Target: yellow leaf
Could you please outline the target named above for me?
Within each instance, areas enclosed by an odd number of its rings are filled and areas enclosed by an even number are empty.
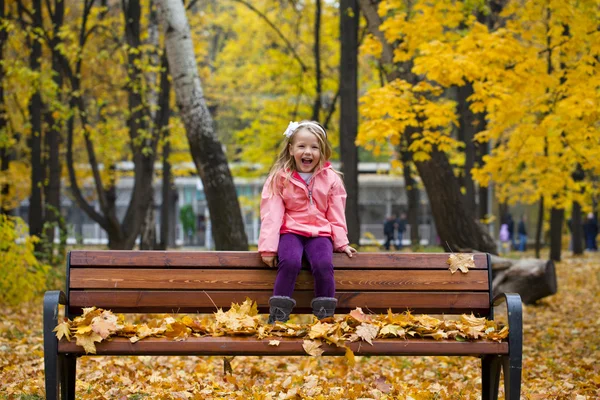
[[[459,253],[452,253],[446,262],[450,265],[449,269],[453,275],[458,269],[463,273],[467,273],[469,270],[469,268],[475,268],[474,258],[473,254]]]
[[[60,341],[64,335],[69,341],[70,339],[70,327],[68,321],[64,321],[60,323],[54,328],[53,332],[56,332],[56,336]]]
[[[378,334],[379,328],[376,326],[370,324],[364,323],[361,324],[361,325],[357,327],[356,331],[356,335],[367,342],[372,345],[372,339],[376,338],[377,334]]]
[[[405,335],[405,331],[400,326],[396,325],[388,324],[383,327],[379,332],[380,337],[381,336],[389,336],[404,337]]]
[[[319,341],[304,340],[303,343],[303,347],[307,354],[308,354],[312,356],[320,356],[322,355],[324,351],[320,347],[322,343]]]
[[[93,318],[91,326],[92,330],[100,335],[104,339],[105,339],[117,330],[117,317],[109,311],[104,311],[100,316]]]
[[[332,326],[331,324],[324,323],[318,322],[318,323],[312,326],[310,330],[308,335],[310,339],[321,338],[319,337],[325,338],[328,334]]]
[[[96,354],[96,348],[94,342],[101,342],[102,338],[98,333],[93,332],[89,335],[80,335],[76,334],[75,336],[77,340],[76,344],[83,347],[85,350],[86,354]]]
[[[373,319],[368,315],[364,313],[360,307],[355,308],[357,309],[352,310],[349,314],[350,316],[359,322],[369,322]]]
[[[345,356],[349,366],[352,367],[354,367],[356,363],[355,356],[352,350],[348,347],[346,347]]]

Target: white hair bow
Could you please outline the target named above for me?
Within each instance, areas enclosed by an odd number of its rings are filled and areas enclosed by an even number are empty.
[[[288,138],[290,138],[294,132],[300,125],[298,122],[290,121],[290,122],[284,133],[284,137],[285,136]]]

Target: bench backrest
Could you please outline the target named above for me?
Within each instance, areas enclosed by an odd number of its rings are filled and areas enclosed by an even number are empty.
[[[247,296],[257,302],[261,312],[268,312],[268,300],[272,293],[277,270],[265,266],[257,252],[119,251],[71,251],[68,256],[67,277],[68,315],[80,314],[82,307],[94,306],[122,313],[213,313],[217,308],[228,309],[232,302],[242,303]],[[482,316],[489,316],[491,303],[489,257],[483,253],[474,254],[475,267],[465,274],[458,272],[451,274],[447,262],[449,253],[359,253],[350,259],[344,254],[334,254],[336,293],[339,301],[337,311],[343,314],[359,306],[366,312],[386,312],[389,307],[396,313],[409,309],[416,313],[453,314],[473,312]],[[309,271],[303,270],[298,277],[294,298],[298,301],[294,313],[311,313],[310,302],[313,297],[313,278]]]

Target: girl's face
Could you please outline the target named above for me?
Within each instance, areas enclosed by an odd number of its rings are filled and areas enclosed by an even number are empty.
[[[294,133],[289,149],[290,154],[294,159],[297,171],[305,173],[313,172],[319,163],[321,156],[319,141],[315,134],[304,128],[301,128],[300,130]]]

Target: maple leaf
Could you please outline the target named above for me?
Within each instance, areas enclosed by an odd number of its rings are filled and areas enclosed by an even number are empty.
[[[94,342],[102,342],[102,337],[98,334],[94,332],[88,335],[80,335],[76,334],[75,336],[77,340],[76,344],[83,347],[86,353],[87,354],[91,353],[92,354],[96,354],[96,348]]]
[[[372,345],[372,339],[376,338],[379,330],[380,329],[376,326],[371,324],[363,323],[361,325],[357,327],[356,331],[356,335],[367,342]]]
[[[371,322],[372,318],[370,315],[364,314],[364,313],[360,307],[357,307],[357,308],[353,310],[348,314],[357,321],[362,323],[363,322]]]
[[[380,377],[375,380],[375,385],[378,390],[379,390],[383,393],[388,393],[392,390],[392,385],[388,384],[385,377]]]
[[[319,341],[304,340],[303,343],[303,347],[307,354],[317,357],[322,355],[324,351],[319,347],[323,344]]]
[[[418,327],[428,330],[433,330],[438,328],[442,323],[442,321],[438,319],[425,314],[424,314],[419,315],[414,317],[415,322],[419,324],[420,326]]]
[[[316,323],[318,324],[313,325],[310,330],[308,334],[309,338],[313,339],[318,338],[326,338],[332,327],[332,324],[322,323],[320,321]]]
[[[92,326],[90,325],[81,325],[83,326],[78,326],[76,329],[76,334],[83,335],[92,331]]]
[[[356,363],[354,352],[348,347],[346,347],[345,353],[345,357],[350,367],[354,367]]]
[[[181,322],[177,321],[168,325],[165,334],[165,336],[175,341],[182,341],[189,337],[190,333],[191,333],[191,329]]]
[[[108,311],[104,311],[101,315],[96,317],[92,319],[91,327],[93,331],[97,333],[104,339],[105,339],[117,331],[117,323],[118,319],[115,315]]]
[[[440,340],[445,339],[448,337],[448,334],[442,330],[437,330],[436,332],[428,334],[424,334],[423,336],[427,337],[431,337],[436,340]]]
[[[474,258],[474,254],[460,253],[452,253],[446,262],[450,265],[449,269],[453,275],[458,269],[463,273],[467,273],[469,270],[469,268],[475,268]]]
[[[385,336],[389,336],[404,337],[405,335],[405,330],[400,327],[401,326],[390,324],[388,324],[381,328],[379,332],[379,335],[385,337]]]
[[[464,314],[460,316],[460,321],[464,324],[468,326],[474,327],[477,326],[483,326],[485,325],[487,320],[483,317],[479,318],[474,316],[472,312],[470,316],[464,315]]]
[[[56,337],[60,340],[61,340],[63,336],[67,338],[67,340],[70,340],[70,336],[71,334],[70,329],[70,325],[68,321],[69,320],[64,320],[58,324],[54,329],[53,332],[56,332]]]

